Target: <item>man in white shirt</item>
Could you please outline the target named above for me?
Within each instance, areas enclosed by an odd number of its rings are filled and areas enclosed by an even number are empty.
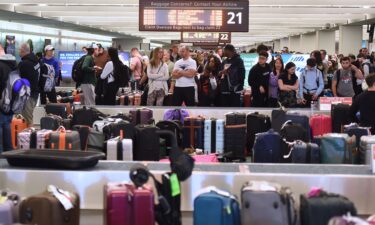
[[[194,77],[196,76],[197,72],[197,66],[196,61],[191,58],[190,55],[189,48],[185,46],[180,48],[180,54],[182,58],[175,63],[174,69],[172,75],[173,79],[177,79],[176,80],[173,96],[173,106],[181,106],[184,101],[186,106],[195,106],[195,81]]]

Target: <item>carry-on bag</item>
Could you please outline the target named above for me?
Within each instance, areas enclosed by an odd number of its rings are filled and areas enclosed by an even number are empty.
[[[350,137],[346,134],[327,134],[322,137],[321,142],[321,160],[323,164],[351,164],[355,163],[355,157],[359,156],[355,151],[355,137]]]
[[[286,110],[282,107],[279,109],[272,110],[271,115],[271,125],[272,129],[276,132],[280,132],[282,125],[287,121],[286,116]]]
[[[266,115],[260,114],[257,112],[249,114],[248,114],[246,118],[247,122],[247,148],[249,153],[253,147],[255,140],[255,136],[257,133],[261,133],[266,132],[271,129],[271,122],[270,117]]]
[[[277,163],[281,162],[283,157],[282,140],[280,135],[276,132],[271,129],[272,130],[266,131],[268,132],[260,133],[256,134],[255,143],[253,149],[253,162],[260,163]]]
[[[103,128],[103,133],[105,137],[105,141],[106,140],[120,136],[123,138],[132,139],[134,138],[134,134],[135,130],[134,126],[131,122],[124,120],[116,120],[116,121],[106,124]]]
[[[64,150],[81,150],[80,135],[78,131],[67,130],[63,127],[59,127],[56,131],[51,132],[49,142],[49,148],[53,149]]]
[[[64,119],[68,118],[68,116],[72,114],[73,110],[73,108],[70,103],[49,103],[45,106],[45,110],[47,115],[50,114],[56,115],[61,117]]]
[[[83,106],[82,108],[78,109],[75,110],[73,114],[72,125],[72,126],[77,125],[84,125],[89,126],[91,127],[95,121],[100,120],[101,120],[107,117],[108,115],[105,114],[96,109],[97,108]]]
[[[136,188],[133,184],[117,183],[110,183],[104,186],[104,225],[155,225],[154,204],[154,196],[153,191],[145,188]]]
[[[328,133],[332,133],[332,121],[331,116],[325,115],[313,115],[310,119],[310,125],[312,132],[312,136],[314,137],[321,136]]]
[[[359,156],[360,162],[361,164],[372,165],[372,151],[371,146],[374,145],[375,145],[375,136],[362,136],[360,141]]]
[[[90,127],[89,132],[87,139],[87,150],[89,151],[93,151],[104,152],[105,144],[104,145],[105,139],[105,135],[101,132],[95,130],[91,128]]]
[[[171,121],[178,120],[182,124],[184,123],[184,119],[187,117],[189,117],[189,112],[187,110],[181,109],[172,109],[168,110],[164,113],[163,120]]]
[[[348,134],[350,137],[355,136],[356,138],[356,147],[359,148],[360,146],[360,140],[362,136],[370,136],[371,134],[370,129],[372,128],[366,127],[361,127],[356,123],[352,123],[348,125],[345,125],[344,128],[344,133]]]
[[[239,125],[246,124],[246,115],[245,113],[231,112],[226,114],[225,115],[225,124],[228,125]]]
[[[130,114],[132,118],[132,121],[133,125],[146,124],[151,124],[154,122],[153,119],[153,112],[151,109],[145,108],[142,108],[138,109],[132,109],[130,110]]]
[[[350,106],[346,104],[332,104],[331,108],[332,128],[332,132],[335,133],[342,133],[343,131],[344,125],[346,125],[350,123],[349,116]]]
[[[118,119],[114,118],[106,118],[102,120],[98,120],[93,123],[92,126],[96,131],[103,132],[103,128],[107,125],[111,123],[122,121],[122,119],[116,118]]]
[[[309,135],[306,129],[299,124],[293,122],[289,120],[282,126],[280,133],[281,137],[287,141],[288,142],[293,142],[299,140],[306,142],[309,142],[310,140]]]
[[[40,194],[29,197],[21,202],[20,207],[20,222],[22,223],[44,225],[79,225],[80,217],[80,200],[78,195],[74,193],[66,192],[51,185],[48,186],[48,190]]]
[[[310,141],[312,137],[311,136],[311,130],[309,117],[305,115],[302,115],[297,112],[293,112],[289,111],[290,112],[287,112],[285,117],[286,121],[291,121],[294,123],[299,124],[304,128],[305,128],[307,133],[308,139],[307,141]]]
[[[242,218],[242,225],[296,225],[297,216],[293,197],[290,189],[275,183],[271,183],[263,181],[253,181],[245,184],[241,191],[241,196],[242,208],[241,212]]]
[[[224,152],[224,120],[218,119],[210,119],[204,121],[204,153],[207,154],[215,153],[219,154],[223,154]]]
[[[133,140],[131,139],[123,139],[119,137],[115,137],[117,138],[109,139],[106,143],[106,159],[109,160],[132,161],[133,159]]]
[[[238,160],[242,162],[246,161],[246,124],[242,124],[244,125],[225,125],[224,138],[224,159],[227,160],[232,161],[236,161]]]
[[[334,217],[339,216],[345,215],[350,212],[352,216],[357,216],[357,211],[354,205],[350,200],[343,196],[336,194],[328,193],[321,190],[317,190],[315,194],[303,195],[300,196],[300,215],[301,225],[327,225],[330,219]]]
[[[41,118],[40,121],[40,128],[43,129],[52,130],[56,130],[61,126],[63,125],[63,119],[59,116],[51,114]]]
[[[203,139],[204,137],[204,118],[200,117],[187,117],[184,119],[183,132],[183,148],[203,149],[204,145]]]
[[[17,141],[18,136],[18,132],[19,133],[25,129],[27,128],[27,124],[25,119],[21,116],[23,115],[16,115],[12,118],[11,127],[11,136],[13,150],[17,148],[18,139]]]
[[[49,139],[52,132],[52,130],[48,130],[42,129],[44,130],[38,130],[34,128],[27,128],[18,134],[18,148],[21,149],[44,149],[48,147]]]
[[[174,120],[176,121],[170,120],[161,120],[163,121],[159,121],[156,125],[160,130],[168,130],[174,133],[177,139],[178,146],[181,147],[182,147],[182,137],[183,139],[182,130],[182,126],[179,120]],[[166,147],[169,148],[171,147],[171,142],[170,144],[168,140],[166,142]],[[166,151],[168,152],[168,150]],[[168,155],[170,154],[166,154]]]
[[[312,164],[318,164],[321,162],[320,157],[320,148],[317,144],[313,143],[306,143],[302,141],[296,141],[292,143],[291,144],[290,153],[286,157],[284,154],[284,158],[289,158],[291,163]]]
[[[240,225],[241,223],[240,209],[239,204],[235,196],[229,193],[230,192],[223,191],[213,187],[208,187],[198,192],[200,193],[194,200],[194,210],[193,215],[194,225]]]
[[[18,195],[14,193],[9,193],[6,191],[1,191],[0,200],[0,224],[5,225],[12,225],[18,222],[19,222],[19,215],[18,217],[19,211],[19,205],[21,200],[19,196],[20,195]]]

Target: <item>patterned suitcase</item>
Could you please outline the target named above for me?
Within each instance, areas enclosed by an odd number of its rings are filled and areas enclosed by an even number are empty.
[[[153,111],[150,109],[146,108],[142,108],[140,109],[132,109],[130,110],[130,114],[132,118],[132,121],[133,125],[146,124],[151,124],[153,121]]]
[[[154,200],[154,196],[152,191],[144,188],[135,188],[132,184],[118,183],[110,183],[104,186],[104,225],[155,225]]]
[[[64,121],[60,116],[54,115],[51,114],[41,118],[40,123],[41,129],[55,130],[59,128],[59,127],[63,125],[63,121]]]
[[[27,150],[28,149],[44,149],[48,147],[49,139],[52,132],[52,130],[47,130],[45,129],[41,130],[37,130],[34,128],[27,128],[18,134],[18,148]]]
[[[60,127],[57,131],[53,131],[50,135],[49,146],[51,149],[66,150],[80,150],[81,148],[80,138],[80,134],[76,131],[67,130],[66,131],[64,127]]]
[[[332,133],[332,121],[331,116],[325,115],[313,115],[310,119],[310,126],[312,130],[312,136],[314,137],[321,136],[328,133]]]
[[[27,124],[25,119],[20,115],[15,115],[17,116],[13,117],[11,124],[11,137],[13,149],[16,149],[17,147],[17,143],[18,143],[17,139],[18,137],[18,133],[22,131],[27,128]]]
[[[12,225],[18,222],[19,219],[18,214],[19,204],[21,199],[20,198],[17,194],[11,193],[7,193],[6,191],[2,191],[0,197],[0,224],[5,225]]]
[[[210,120],[205,120],[204,125],[204,151],[207,155],[212,153],[223,154],[224,152],[224,120],[212,119],[208,119]]]
[[[120,139],[120,137],[116,137],[107,141],[106,146],[106,159],[109,160],[132,161],[133,159],[133,140],[131,139]]]
[[[198,117],[187,117],[184,119],[183,134],[183,148],[203,149],[204,145],[203,141],[204,137],[204,118]]]

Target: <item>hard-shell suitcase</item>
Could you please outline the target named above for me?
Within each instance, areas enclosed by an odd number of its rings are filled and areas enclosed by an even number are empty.
[[[290,151],[289,158],[291,158],[291,162],[293,163],[310,164],[319,164],[320,162],[320,148],[317,144],[311,143],[306,143],[302,141],[296,141],[292,146]]]
[[[328,133],[332,133],[332,120],[330,116],[326,115],[313,115],[310,119],[310,126],[312,130],[312,136],[314,137],[321,136]]]
[[[104,146],[105,139],[105,135],[101,132],[97,131],[92,128],[90,128],[89,133],[87,139],[87,150],[89,151],[93,151],[104,152],[105,144]]]
[[[59,127],[63,125],[63,120],[60,116],[54,115],[51,114],[41,118],[40,123],[41,130],[42,129],[55,130],[59,128]]]
[[[332,128],[332,132],[335,133],[342,133],[344,125],[346,125],[350,123],[349,116],[350,106],[345,104],[336,104],[338,105],[332,104],[331,108]]]
[[[343,196],[336,194],[332,194],[321,191],[318,195],[309,197],[304,195],[300,195],[300,215],[301,225],[327,225],[330,219],[337,216],[347,215],[349,213],[353,216],[357,216],[357,211],[354,205],[350,200]]]
[[[116,183],[110,183],[104,186],[104,225],[155,225],[154,200],[154,196],[152,191],[144,188],[135,188],[132,184]]]
[[[242,161],[246,161],[246,124],[242,124],[244,125],[225,125],[224,138],[224,158],[228,159],[230,161],[238,160]]]
[[[132,139],[134,138],[134,125],[131,123],[127,121],[123,120],[117,120],[114,122],[110,122],[112,123],[106,124],[103,128],[103,132],[105,136],[105,139],[108,140],[108,139],[120,136],[123,138]]]
[[[133,125],[146,124],[151,124],[153,121],[153,111],[150,109],[146,108],[142,108],[140,109],[132,109],[130,110],[130,114],[132,118],[132,121]]]
[[[287,141],[288,142],[293,142],[299,140],[306,142],[309,142],[310,138],[309,138],[307,130],[299,124],[298,123],[294,123],[290,121],[287,121],[283,126],[280,132],[281,137]]]
[[[73,206],[71,209],[66,210],[57,198],[51,193],[47,191],[43,193],[36,195],[30,197],[22,201],[20,207],[20,222],[27,224],[50,225],[79,225],[80,217],[80,205],[79,196],[76,194],[68,193],[60,190],[57,192],[64,192],[60,194],[61,196]]]
[[[344,128],[344,133],[348,134],[351,138],[351,136],[355,136],[356,138],[356,147],[359,148],[360,146],[360,141],[362,136],[370,136],[371,134],[370,129],[372,128],[365,127],[361,127],[357,124],[355,123],[351,123],[353,124],[345,125]]]
[[[290,189],[282,186],[278,184],[261,181],[252,181],[245,184],[241,191],[241,196],[242,208],[241,212],[242,216],[241,220],[243,225],[291,225],[296,224],[296,220],[297,216],[293,198]]]
[[[261,133],[266,132],[271,129],[271,121],[269,116],[264,115],[257,112],[249,114],[248,114],[246,118],[247,122],[247,148],[249,153],[253,147],[255,140],[255,136],[257,133]]]
[[[325,134],[321,140],[321,160],[323,164],[351,164],[355,162],[355,137],[349,137],[348,134]]]
[[[244,113],[233,112],[225,114],[226,121],[225,122],[226,125],[239,125],[246,124],[246,114]]]
[[[286,118],[286,112],[285,110],[281,108],[281,109],[272,110],[271,115],[271,122],[272,129],[276,132],[280,132],[282,125],[287,121]]]
[[[375,145],[375,136],[363,136],[361,137],[359,153],[360,162],[361,164],[372,165],[372,157],[371,146],[374,145]]]
[[[202,190],[198,196],[194,200],[194,211],[193,215],[194,219],[194,225],[240,225],[241,221],[239,204],[236,197],[227,192],[213,188],[207,188],[207,190]]]
[[[66,131],[64,127],[60,127],[57,131],[53,131],[50,135],[49,146],[51,149],[66,150],[79,150],[81,149],[80,136],[78,132],[78,131],[67,130]]]
[[[18,133],[22,131],[27,128],[27,124],[25,119],[20,115],[15,115],[17,116],[13,117],[11,124],[11,137],[13,149],[16,149],[17,147],[17,143],[18,143],[17,139],[18,137]]]
[[[78,109],[75,110],[73,114],[72,125],[72,126],[77,125],[84,125],[89,126],[91,127],[95,121],[103,119],[107,117],[108,115],[105,114],[96,109],[97,108],[83,106],[82,108]]]
[[[70,103],[50,103],[45,106],[46,114],[51,114],[59,116],[63,118],[64,119],[68,118],[68,116],[72,114],[73,109]]]
[[[204,135],[204,118],[198,117],[187,117],[184,119],[183,134],[183,148],[203,149],[204,145],[203,141]]]
[[[204,150],[205,154],[209,154],[213,153],[222,154],[224,153],[224,120],[218,119],[210,119],[204,121]]]
[[[122,120],[121,119],[107,118],[106,118],[102,120],[98,120],[93,123],[92,126],[96,131],[103,132],[103,128],[107,125],[114,122],[118,122]]]
[[[282,144],[281,137],[278,132],[274,132],[272,129],[267,132],[261,133],[256,134],[255,143],[253,149],[253,162],[260,163],[277,163],[281,162],[283,157]]]
[[[306,141],[310,141],[311,139],[311,129],[310,124],[309,117],[305,115],[302,115],[296,112],[287,112],[285,117],[286,121],[291,121],[294,123],[299,124],[304,128],[305,128],[307,132],[308,140]]]
[[[5,191],[2,191],[0,197],[0,224],[5,225],[12,225],[18,222],[19,220],[18,213],[19,215],[19,210],[20,198],[17,194],[13,193],[9,193]]]
[[[44,149],[48,147],[49,139],[52,132],[52,130],[47,130],[45,129],[41,130],[37,130],[34,128],[27,128],[18,134],[18,148],[21,149]]]
[[[133,140],[131,139],[121,139],[120,137],[116,137],[107,141],[106,146],[106,159],[109,160],[133,161]]]
[[[182,126],[180,122],[181,121],[170,121],[162,120],[157,123],[156,126],[157,127],[161,130],[168,130],[174,133],[176,137],[177,141],[179,147],[182,147]],[[166,145],[167,149],[171,147],[171,143],[167,140]],[[168,153],[167,155],[169,155]]]

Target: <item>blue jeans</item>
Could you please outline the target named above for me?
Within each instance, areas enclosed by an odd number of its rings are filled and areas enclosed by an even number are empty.
[[[0,153],[4,151],[8,151],[13,149],[11,139],[11,129],[10,127],[13,116],[14,115],[6,115],[0,112]]]

